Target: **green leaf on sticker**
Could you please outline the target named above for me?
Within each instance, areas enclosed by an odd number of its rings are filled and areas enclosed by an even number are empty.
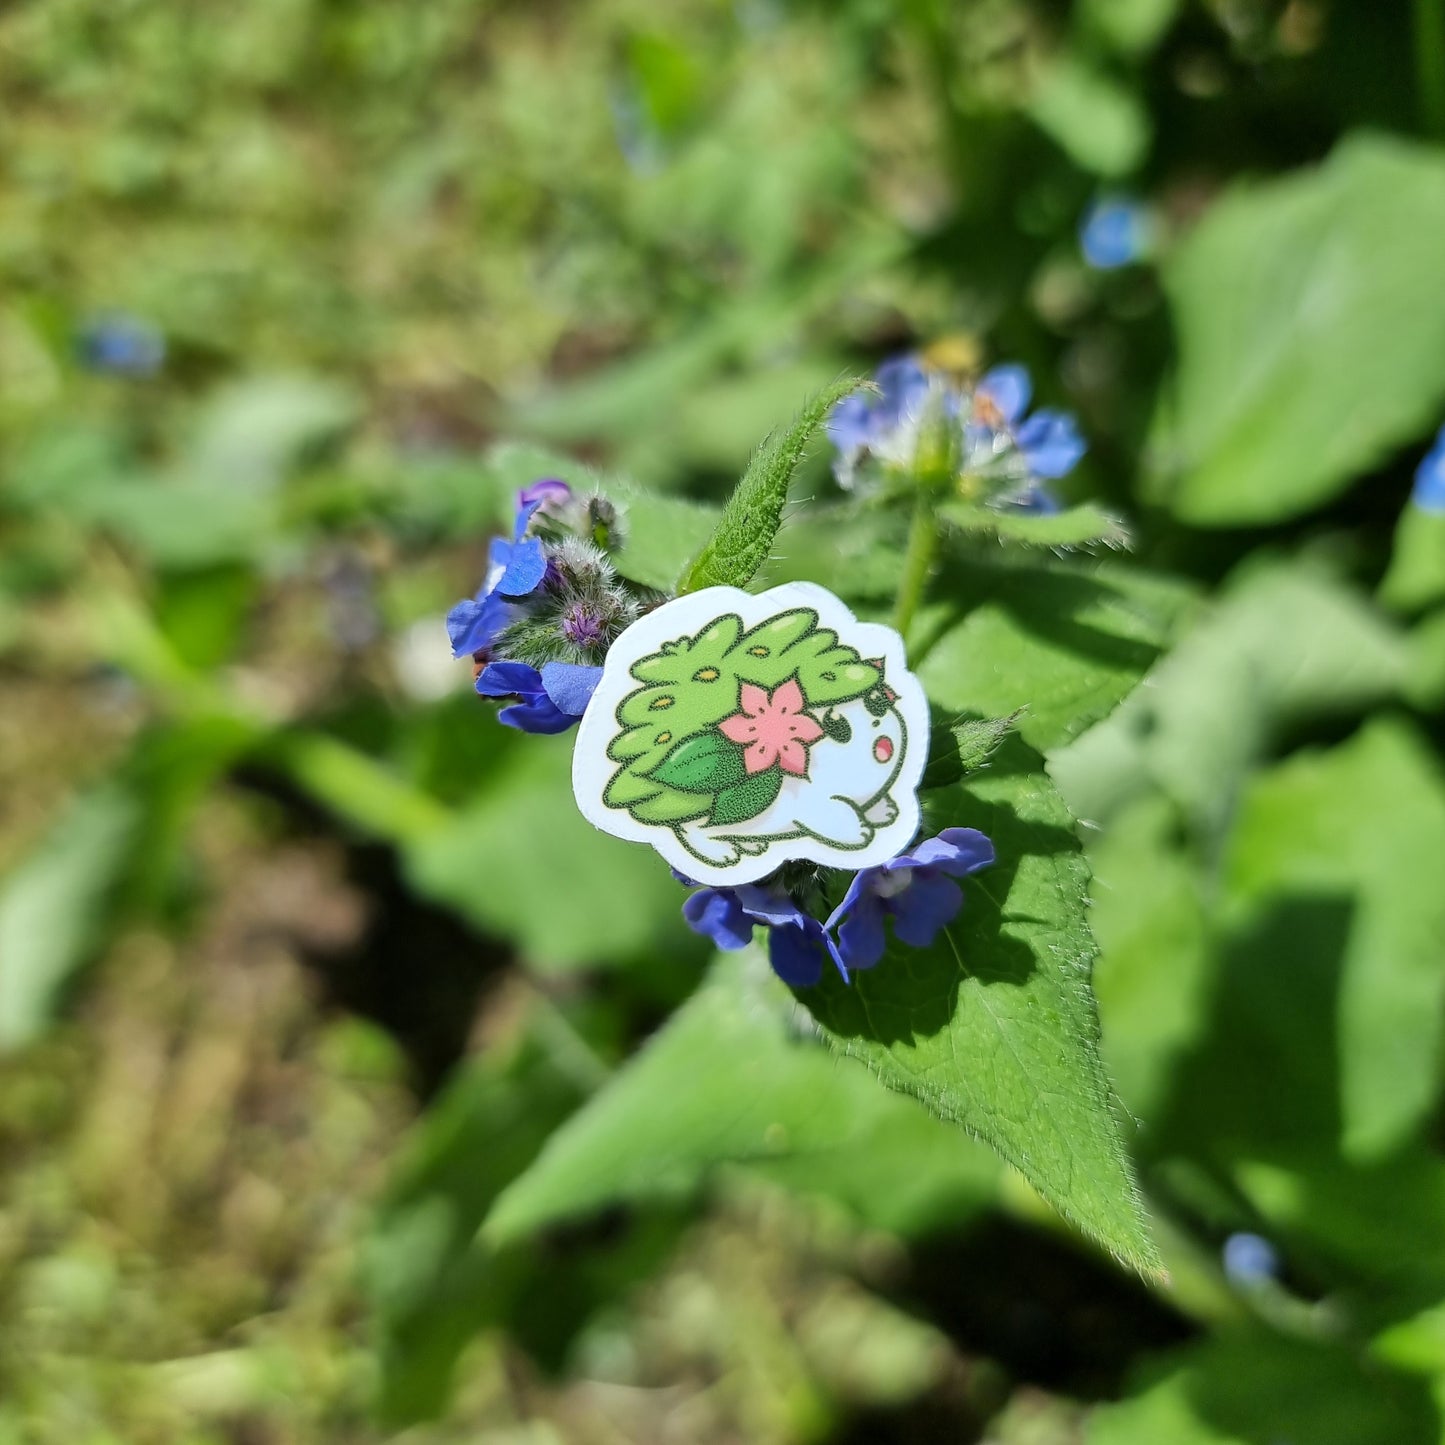
[[[1100,1060],[1099,1026],[1089,978],[1096,950],[1087,919],[1089,876],[1071,817],[1030,748],[1010,739],[988,771],[925,799],[925,832],[949,826],[977,826],[993,840],[998,863],[965,881],[965,909],[928,950],[891,945],[883,961],[846,984],[829,969],[816,987],[796,991],[835,1049],[872,1067],[885,1086],[916,1096],[936,1114],[983,1138],[1017,1168],[1052,1207],[1123,1262],[1147,1276],[1161,1271],[1114,1111],[1116,1104]]]
[[[745,587],[768,557],[780,526],[794,470],[834,405],[859,387],[856,379],[844,377],[824,388],[808,401],[790,427],[772,433],[756,453],[726,505],[716,530],[682,577],[678,587],[679,595],[718,585]]]
[[[717,730],[691,735],[673,748],[647,776],[671,787],[690,792],[717,793],[743,782],[747,777],[742,748]]]
[[[782,779],[781,769],[776,766],[748,777],[721,792],[712,809],[709,820],[713,824],[736,824],[756,816],[772,804],[780,792]]]

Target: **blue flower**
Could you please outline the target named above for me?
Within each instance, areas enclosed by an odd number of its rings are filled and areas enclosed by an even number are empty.
[[[1072,415],[1051,409],[1040,409],[1025,418],[1032,392],[1031,379],[1026,368],[1015,363],[992,368],[979,382],[975,397],[987,405],[975,408],[975,413],[986,424],[1000,423],[1010,432],[1030,471],[1036,477],[1053,480],[1067,475],[1084,455],[1086,447]]]
[[[1435,513],[1445,513],[1445,427],[1442,427],[1431,449],[1422,460],[1416,472],[1412,497],[1413,503],[1424,511]]]
[[[1092,268],[1104,270],[1121,268],[1142,259],[1150,250],[1153,239],[1153,226],[1150,213],[1144,205],[1131,197],[1114,195],[1102,197],[1085,212],[1079,227],[1079,244],[1085,259]]]
[[[836,929],[843,968],[871,968],[881,960],[886,946],[884,917],[893,917],[895,938],[915,948],[931,946],[938,932],[958,914],[964,900],[956,880],[994,863],[996,854],[989,838],[973,828],[950,828],[884,864],[860,871],[825,926],[829,931]]]
[[[1222,1252],[1225,1275],[1237,1286],[1246,1287],[1255,1286],[1276,1276],[1279,1270],[1279,1257],[1274,1247],[1266,1238],[1253,1233],[1239,1232],[1230,1235],[1225,1241]]]
[[[457,603],[448,614],[446,624],[454,656],[459,658],[485,650],[514,617],[514,603],[539,588],[548,567],[541,540],[524,537],[532,518],[548,498],[528,495],[545,482],[520,492],[512,542],[497,537],[490,542],[488,575],[474,598]]]
[[[133,377],[149,377],[159,371],[165,360],[166,346],[164,336],[154,326],[140,318],[124,313],[107,313],[95,317],[85,324],[79,336],[79,354],[82,362],[89,370]]]
[[[839,951],[823,925],[806,913],[785,891],[747,884],[729,888],[703,888],[692,894],[683,905],[683,916],[691,928],[724,950],[739,950],[750,944],[755,925],[765,925],[769,931],[769,954],[773,969],[784,982],[797,987],[810,987],[820,980],[824,958],[832,958],[846,982],[848,975]],[[695,886],[692,881],[674,871],[676,877],[687,886]]]
[[[564,732],[578,721],[602,677],[603,669],[560,662],[547,662],[540,671],[523,662],[490,662],[478,675],[475,686],[478,693],[488,697],[516,696],[520,701],[500,710],[499,722],[530,733],[553,734]]]
[[[838,402],[830,413],[825,428],[838,453],[834,469],[840,485],[851,490],[858,465],[866,454],[897,465],[909,465],[917,449],[919,428],[930,396],[936,390],[945,393],[945,404],[952,399],[956,411],[956,397],[948,397],[940,381],[929,374],[914,355],[899,355],[881,363],[873,379],[881,395],[855,393]]]
[[[840,452],[875,447],[923,405],[930,388],[928,375],[915,356],[901,355],[889,359],[879,366],[874,379],[881,395],[855,393],[838,402],[831,411],[826,426],[829,437]]]

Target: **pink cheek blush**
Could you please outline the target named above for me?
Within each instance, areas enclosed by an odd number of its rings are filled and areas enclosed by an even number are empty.
[[[886,763],[890,761],[894,750],[894,744],[888,736],[881,736],[874,742],[873,751],[876,760],[880,763]]]

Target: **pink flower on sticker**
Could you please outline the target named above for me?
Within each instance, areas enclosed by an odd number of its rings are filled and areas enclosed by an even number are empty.
[[[777,763],[785,773],[806,776],[807,762],[806,745],[823,736],[823,728],[804,710],[805,700],[796,680],[790,679],[778,687],[770,697],[764,688],[748,683],[742,684],[740,696],[741,711],[726,718],[718,725],[722,733],[733,742],[747,745],[743,756],[748,774],[758,773]]]

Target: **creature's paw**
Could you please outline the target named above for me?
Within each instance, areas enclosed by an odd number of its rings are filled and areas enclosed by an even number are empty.
[[[686,825],[678,830],[678,836],[688,851],[701,860],[717,867],[730,867],[738,862],[741,855],[734,841],[712,837],[698,827]]]
[[[897,820],[900,810],[891,796],[885,795],[871,806],[864,815],[866,821],[876,829],[887,827]]]

